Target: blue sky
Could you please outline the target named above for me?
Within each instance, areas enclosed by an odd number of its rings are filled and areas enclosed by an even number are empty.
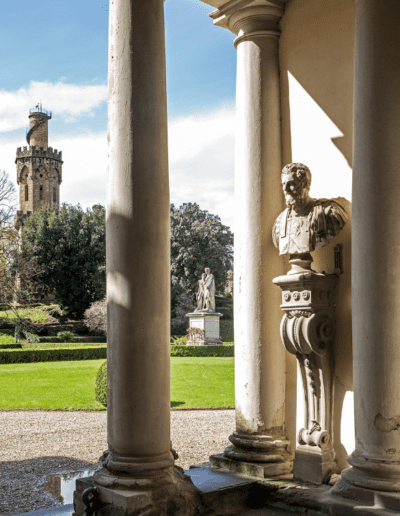
[[[106,118],[108,31],[108,0],[38,0],[34,3],[23,0],[14,3],[6,2],[2,7],[2,23],[0,33],[1,62],[0,103],[0,169],[6,169],[15,180],[15,147],[26,145],[25,128],[28,124],[28,110],[41,100],[44,108],[53,111],[53,118],[49,124],[49,145],[63,151],[64,164],[61,200],[75,204],[79,202],[85,207],[100,202],[105,204],[106,150]],[[233,227],[234,100],[235,96],[236,52],[233,46],[234,35],[227,30],[214,26],[208,15],[214,8],[198,0],[166,0],[165,5],[171,195],[171,203],[198,202],[201,207],[221,216],[223,222]]]

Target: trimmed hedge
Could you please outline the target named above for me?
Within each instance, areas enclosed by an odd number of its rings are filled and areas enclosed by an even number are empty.
[[[104,359],[106,358],[107,348],[106,346],[98,346],[100,347],[74,348],[37,349],[0,350],[0,363],[25,363],[36,362],[59,361]]]
[[[95,389],[95,397],[97,401],[107,407],[107,361],[105,361],[100,367],[96,376]]]
[[[213,346],[209,345],[186,345],[188,346],[171,345],[171,349],[170,356],[173,357],[234,357],[234,345],[217,345]]]
[[[91,337],[91,336],[87,337],[87,336],[83,337],[75,336],[74,338],[74,342],[83,342],[106,343],[107,341],[107,337],[103,336],[95,336]],[[40,342],[47,343],[56,342],[61,343],[65,343],[65,340],[59,337],[47,336],[49,337],[41,337],[40,335]]]
[[[56,361],[79,360],[106,359],[107,349],[107,345],[92,347],[49,348],[47,349],[0,349],[0,364],[39,362]],[[234,357],[234,344],[225,345],[207,346],[177,346],[171,345],[170,357]]]
[[[99,343],[86,342],[82,343],[81,342],[67,343],[64,342],[60,343],[52,341],[54,342],[44,343],[43,342],[35,343],[21,342],[22,346],[22,349],[42,349],[65,348],[85,348],[91,347],[99,348]]]
[[[16,344],[11,343],[9,344],[0,344],[0,350],[3,349],[22,349],[22,344]]]

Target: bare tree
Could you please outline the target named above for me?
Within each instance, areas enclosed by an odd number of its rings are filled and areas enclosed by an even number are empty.
[[[0,283],[1,301],[5,310],[6,317],[11,318],[15,328],[15,341],[16,343],[22,330],[29,330],[31,326],[30,321],[23,318],[22,313],[23,308],[22,304],[36,300],[38,286],[41,272],[40,268],[32,258],[32,253],[24,244],[21,240],[21,234],[15,227],[10,224],[6,225],[0,223]]]
[[[17,205],[16,189],[14,185],[9,178],[8,173],[4,170],[0,170],[0,226],[3,227],[9,224],[12,224],[13,218],[14,217]]]

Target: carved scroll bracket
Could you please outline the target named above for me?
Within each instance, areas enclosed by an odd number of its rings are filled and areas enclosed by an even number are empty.
[[[333,366],[331,346],[335,334],[334,293],[338,280],[337,276],[311,272],[281,276],[272,281],[282,289],[282,309],[285,313],[281,322],[280,332],[283,344],[290,353],[296,356],[302,380],[305,405],[304,416],[304,426],[299,433],[294,465],[294,477],[319,483],[327,482],[335,467],[335,456],[332,444],[332,376]]]

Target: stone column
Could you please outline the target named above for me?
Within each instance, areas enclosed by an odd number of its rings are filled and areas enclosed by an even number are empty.
[[[276,7],[259,6],[244,8],[223,18],[223,13],[211,13],[217,23],[222,24],[222,19],[237,36],[235,43],[238,52],[236,112],[235,201],[238,210],[235,222],[235,295],[234,311],[235,329],[235,362],[236,432],[229,438],[233,445],[224,450],[225,457],[238,461],[237,469],[252,470],[253,474],[270,477],[291,472],[292,460],[287,450],[288,442],[285,436],[285,392],[286,352],[281,344],[279,330],[281,295],[272,283],[273,278],[284,273],[283,261],[273,246],[271,233],[274,221],[283,208],[283,199],[281,189],[281,140],[279,62],[279,21],[284,11]],[[212,463],[223,468],[223,462],[212,459]]]
[[[109,88],[108,116],[109,168],[107,183],[107,284],[108,318],[108,450],[104,465],[111,471],[123,471],[137,475],[150,470],[156,473],[173,464],[170,445],[169,326],[170,311],[169,278],[169,200],[164,26],[163,1],[114,0],[110,5]]]
[[[349,485],[384,491],[400,491],[400,334],[399,315],[400,311],[399,238],[400,203],[400,97],[399,93],[400,73],[400,3],[396,0],[356,0],[355,83],[353,199],[352,267],[353,337],[356,448],[347,461],[353,466],[343,472],[342,477]]]
[[[192,514],[190,507],[180,509],[188,499],[179,487],[181,479],[186,493],[196,491],[190,481],[184,482],[184,474],[173,468],[174,460],[170,440],[170,234],[165,53],[163,0],[110,0],[108,134],[109,146],[109,168],[107,182],[107,277],[108,333],[107,371],[108,375],[107,430],[108,449],[99,461],[104,468],[92,477],[99,490],[101,503],[110,506],[104,510],[109,514],[128,515],[147,510],[154,504],[161,504],[160,515],[169,497],[176,497],[176,515]],[[91,483],[90,479],[78,482],[75,497],[75,513],[82,514],[82,490]]]

